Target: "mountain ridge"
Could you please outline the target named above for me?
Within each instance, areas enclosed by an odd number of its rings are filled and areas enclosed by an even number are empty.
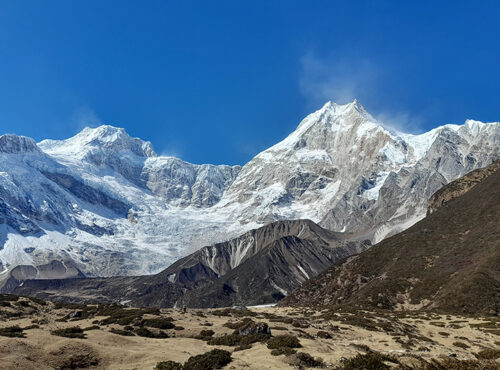
[[[387,239],[343,263],[334,265],[317,277],[308,281],[279,304],[285,305],[299,305],[336,308],[354,307],[363,309],[428,310],[477,314],[498,314],[500,310],[500,277],[498,269],[500,261],[500,174],[500,161],[482,169],[476,170],[442,188],[429,202],[430,211],[426,218],[403,232]]]
[[[390,133],[357,102],[341,105],[330,102],[305,118],[287,138],[259,154],[243,166],[194,165],[174,157],[157,156],[151,144],[128,135],[125,130],[108,126],[85,130],[72,138],[60,141],[43,141],[32,151],[11,153],[14,138],[0,140],[0,225],[0,259],[3,270],[0,274],[1,282],[16,265],[44,265],[54,260],[71,261],[86,276],[130,275],[156,273],[180,258],[204,246],[227,240],[274,221],[296,219],[309,219],[332,231],[350,233],[356,237],[376,242],[410,226],[425,216],[428,198],[443,185],[474,169],[487,165],[500,157],[500,123],[485,124],[470,120],[463,125],[446,125],[421,135]]]
[[[366,249],[369,245],[368,241],[350,240],[347,235],[328,231],[309,220],[295,220],[291,221],[278,221],[248,232],[234,239],[203,248],[181,259],[158,274],[132,277],[88,278],[57,280],[50,279],[40,280],[27,279],[19,287],[14,289],[15,294],[37,296],[53,300],[77,302],[101,302],[126,303],[133,306],[149,306],[172,307],[184,305],[191,307],[221,307],[239,304],[250,305],[274,303],[285,296],[301,283],[323,271],[336,261],[343,259]]]

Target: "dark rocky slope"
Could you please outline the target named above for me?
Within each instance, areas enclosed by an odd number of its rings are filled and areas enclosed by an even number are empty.
[[[337,264],[315,278],[311,279],[279,304],[292,305],[342,307],[354,306],[371,308],[402,309],[431,309],[451,312],[499,314],[500,307],[500,170],[497,162],[486,168],[476,171],[446,186],[431,198],[427,217],[409,229],[386,240],[341,264]]]
[[[276,302],[309,278],[317,275],[336,262],[363,251],[369,246],[369,242],[350,240],[350,234],[333,233],[308,220],[274,222],[258,229],[250,231],[235,239],[204,248],[180,260],[158,274],[150,276],[53,280],[28,280],[21,287],[14,289],[16,294],[36,296],[51,299],[78,302],[108,301],[125,303],[135,306],[153,306],[168,307],[185,304],[190,307],[217,307],[238,304],[250,305]]]

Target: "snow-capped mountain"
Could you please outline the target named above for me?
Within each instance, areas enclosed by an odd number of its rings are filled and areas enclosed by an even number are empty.
[[[310,219],[333,231],[347,231],[376,242],[415,223],[425,216],[427,199],[443,185],[476,168],[483,167],[500,157],[500,123],[484,123],[470,120],[462,125],[444,125],[421,135],[403,134],[387,129],[355,101],[345,105],[329,103],[305,118],[294,132],[281,142],[259,154],[244,166],[193,165],[174,157],[157,156],[150,143],[129,136],[123,129],[107,126],[84,130],[68,140],[45,140],[37,144],[31,139],[13,135],[0,136],[0,273],[0,280],[16,265],[42,265],[54,260],[69,261],[87,276],[104,276],[158,272],[177,259],[203,246],[226,240],[275,220],[294,219]]]

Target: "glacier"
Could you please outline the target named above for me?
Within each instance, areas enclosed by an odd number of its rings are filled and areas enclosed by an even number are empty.
[[[476,168],[483,167],[500,158],[500,124],[468,120],[462,125],[444,125],[419,135],[408,134],[389,129],[367,112],[358,101],[342,105],[328,102],[319,110],[307,116],[287,138],[257,155],[244,166],[192,164],[175,157],[157,155],[151,143],[128,135],[124,129],[106,125],[95,128],[86,128],[73,137],[65,140],[45,140],[38,143],[29,138],[13,135],[0,135],[0,281],[18,265],[38,266],[55,260],[72,263],[87,276],[102,276],[148,274],[160,271],[178,259],[204,246],[227,240],[273,221],[291,219],[310,219],[333,231],[345,232],[377,242],[412,225],[424,217],[428,198],[443,185]]]

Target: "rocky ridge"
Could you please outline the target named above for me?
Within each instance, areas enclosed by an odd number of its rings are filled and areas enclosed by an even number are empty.
[[[407,310],[426,310],[497,315],[500,311],[500,277],[498,269],[500,261],[500,171],[497,162],[482,170],[478,170],[448,185],[438,192],[431,203],[434,210],[423,220],[401,233],[387,239],[343,263],[335,265],[317,277],[308,281],[279,304],[286,305],[329,307],[337,309],[348,308]],[[436,200],[439,207],[434,206]]]
[[[344,233],[334,233],[324,229],[309,220],[298,220],[294,221],[278,221],[248,232],[239,237],[226,242],[206,247],[178,261],[158,274],[149,276],[54,280],[27,280],[21,286],[14,290],[17,294],[41,297],[53,300],[77,302],[105,302],[124,303],[134,306],[169,307],[186,305],[190,307],[225,307],[235,305],[253,305],[277,302],[303,282],[325,270],[333,263],[358,253],[369,247],[369,241],[352,240]]]
[[[343,105],[329,103],[305,118],[294,132],[281,142],[259,154],[244,166],[194,165],[173,157],[157,156],[150,143],[131,137],[122,129],[110,126],[87,129],[67,140],[45,140],[35,145],[33,140],[13,135],[0,136],[0,267],[0,280],[5,281],[14,267],[44,265],[54,260],[71,261],[86,276],[133,275],[158,272],[178,259],[202,247],[230,239],[273,221],[297,219],[309,219],[332,231],[343,232],[376,242],[407,228],[425,216],[428,198],[442,186],[472,170],[488,165],[500,157],[500,124],[468,121],[463,125],[445,125],[418,136],[394,132],[373,118],[358,101]]]

